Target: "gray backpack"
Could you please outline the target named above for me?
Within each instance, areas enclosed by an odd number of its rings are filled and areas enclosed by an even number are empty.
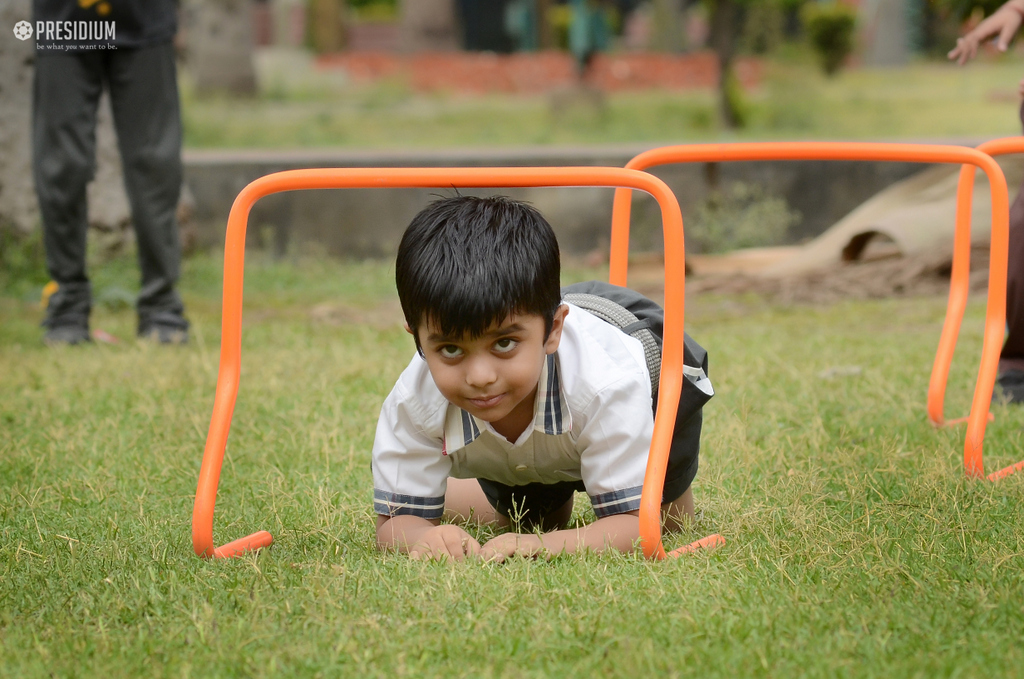
[[[661,366],[661,350],[660,343],[652,331],[650,321],[640,319],[627,308],[616,302],[595,294],[580,292],[570,292],[563,295],[563,301],[581,308],[614,326],[618,327],[623,332],[639,340],[643,346],[651,383],[651,398],[657,400]]]

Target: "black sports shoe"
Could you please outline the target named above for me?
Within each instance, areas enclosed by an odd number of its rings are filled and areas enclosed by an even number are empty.
[[[173,344],[186,344],[188,341],[188,329],[179,327],[160,324],[151,324],[145,328],[139,330],[138,338],[166,345]]]
[[[49,346],[74,345],[92,342],[88,327],[78,324],[67,324],[48,328],[43,337],[43,343]]]
[[[1001,372],[997,378],[997,383],[1004,396],[1008,403],[1024,403],[1024,371],[1011,369]]]
[[[152,341],[161,344],[187,344],[189,323],[179,311],[158,311],[156,312],[140,312],[139,317],[138,331],[137,335],[141,339]]]

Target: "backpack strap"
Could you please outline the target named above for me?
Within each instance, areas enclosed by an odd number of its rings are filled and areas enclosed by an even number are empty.
[[[563,300],[587,311],[640,341],[643,347],[651,383],[651,397],[656,400],[660,381],[661,361],[661,350],[651,330],[649,320],[640,321],[634,314],[618,303],[593,294],[573,292],[563,295]]]

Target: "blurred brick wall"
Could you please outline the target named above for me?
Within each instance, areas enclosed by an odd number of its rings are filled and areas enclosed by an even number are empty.
[[[351,51],[318,57],[317,62],[319,68],[344,70],[356,83],[371,83],[382,78],[404,78],[416,92],[443,91],[473,93],[518,93],[531,94],[548,92],[572,85],[577,80],[573,58],[566,52],[515,53],[507,55],[473,52],[443,52],[406,55],[376,51]],[[587,83],[606,91],[633,90],[656,88],[683,89],[716,88],[718,70],[715,55],[710,52],[696,52],[680,55],[657,53],[626,53],[619,55],[597,55],[587,76]],[[745,88],[755,87],[760,81],[762,69],[758,59],[739,59],[736,64],[737,77]]]

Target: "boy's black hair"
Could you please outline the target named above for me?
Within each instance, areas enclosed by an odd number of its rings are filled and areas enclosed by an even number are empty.
[[[415,334],[417,349],[421,350],[416,328],[429,319],[445,337],[478,337],[489,327],[513,314],[536,314],[545,319],[545,337],[550,333],[555,312],[560,303],[560,261],[558,244],[550,225],[538,211],[530,205],[501,196],[487,198],[458,196],[436,200],[414,217],[400,241],[396,264],[396,285],[406,321]]]

